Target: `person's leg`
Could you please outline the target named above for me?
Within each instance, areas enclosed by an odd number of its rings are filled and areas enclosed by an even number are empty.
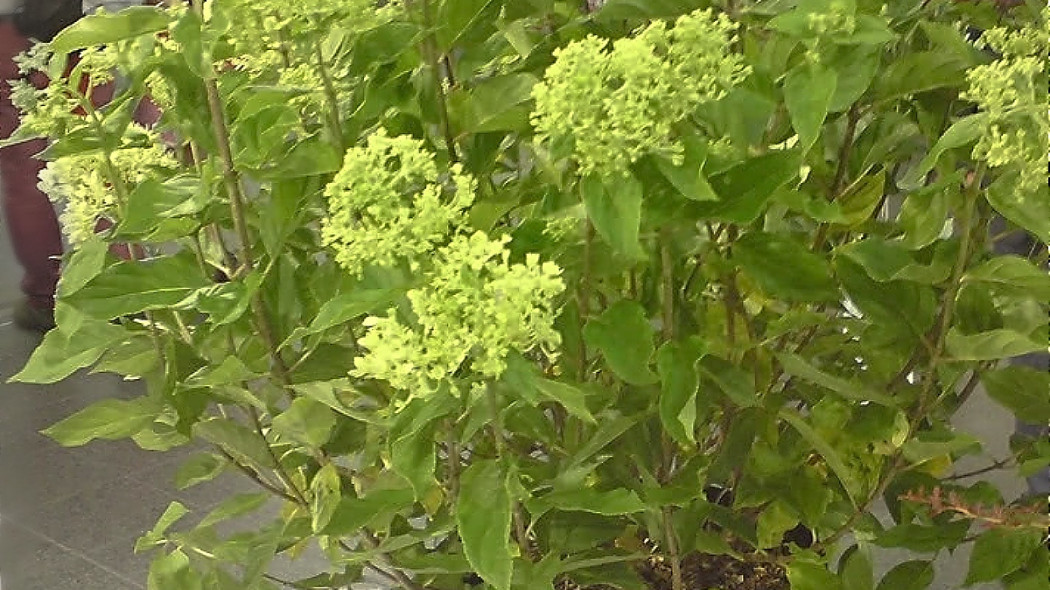
[[[54,303],[53,299],[59,271],[59,258],[62,253],[62,243],[59,225],[54,209],[47,196],[37,188],[38,175],[44,164],[32,156],[43,150],[45,145],[41,139],[0,149],[0,189],[3,213],[16,257],[24,272],[21,286],[29,305],[37,311],[41,320],[46,320]],[[11,23],[0,21],[0,138],[7,138],[18,126],[18,111],[11,102],[9,81],[20,76],[12,58],[28,47],[28,43],[15,29]],[[40,325],[28,326],[43,329],[49,328],[44,321]]]

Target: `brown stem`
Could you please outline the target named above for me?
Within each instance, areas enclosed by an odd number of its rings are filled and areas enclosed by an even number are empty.
[[[326,99],[328,103],[329,117],[336,143],[341,153],[345,151],[343,127],[339,111],[339,104],[338,95],[322,52],[319,41],[315,45],[315,51],[319,70],[322,80]]]
[[[666,540],[672,572],[672,590],[686,590],[682,573],[681,560],[678,539],[673,525],[671,507],[665,506],[662,511],[663,521],[663,527],[665,530]]]
[[[421,0],[421,4],[424,28],[426,32],[423,42],[424,55],[426,56],[431,73],[432,82],[438,101],[437,105],[440,124],[445,144],[451,161],[456,163],[459,159],[454,138],[451,127],[444,87],[444,82],[441,72],[442,58],[438,48],[436,34],[431,12],[430,0]]]
[[[236,170],[232,154],[229,132],[216,80],[213,73],[204,81],[211,119],[221,163],[224,183],[229,197],[232,216],[236,232],[241,243],[242,261],[242,268],[237,271],[237,275],[250,273],[254,268],[254,261],[251,252],[252,240],[246,220],[245,200],[239,176]],[[267,348],[272,364],[280,382],[286,386],[291,382],[287,365],[280,353],[273,332],[272,324],[269,318],[261,294],[257,293],[251,297],[250,304],[256,329]]]
[[[848,163],[854,144],[856,130],[860,117],[859,104],[854,102],[847,114],[847,125],[844,135],[843,142],[838,153],[837,169],[829,193],[829,201],[833,202],[840,198],[848,168]],[[825,222],[820,225],[811,250],[816,251],[822,249],[825,244],[830,227],[829,223]]]

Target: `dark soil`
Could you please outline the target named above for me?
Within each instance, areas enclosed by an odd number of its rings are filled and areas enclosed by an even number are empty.
[[[713,588],[724,590],[791,590],[784,568],[774,563],[742,561],[727,555],[715,555],[695,553],[686,557],[682,565],[682,574],[687,590],[707,590]],[[640,567],[639,572],[652,590],[672,590],[672,575],[670,565],[661,561],[651,560]]]
[[[684,583],[687,590],[791,590],[784,567],[772,563],[757,561],[742,561],[727,555],[716,555],[695,553],[686,557],[682,566]],[[646,583],[646,589],[637,590],[673,590],[671,566],[659,558],[653,558],[636,567],[639,574]],[[565,579],[555,587],[559,590],[582,590]],[[616,590],[610,586],[589,586],[583,590]]]

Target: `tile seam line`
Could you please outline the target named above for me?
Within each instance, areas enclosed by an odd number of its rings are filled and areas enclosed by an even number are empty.
[[[136,588],[142,589],[144,586],[82,552],[59,541],[39,531],[37,531],[18,522],[17,520],[10,517],[4,517],[3,519],[25,532],[54,545],[66,552],[73,555]]]

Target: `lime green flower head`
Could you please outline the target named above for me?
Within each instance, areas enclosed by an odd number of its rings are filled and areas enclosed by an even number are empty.
[[[113,179],[107,175],[103,156],[99,154],[88,154],[61,157],[47,164],[40,174],[39,188],[53,200],[64,204],[64,209],[60,217],[62,228],[71,244],[77,244],[94,235],[98,220],[102,218],[118,221],[118,198]],[[111,159],[120,183],[129,189],[163,171],[177,169],[178,162],[158,144],[147,148],[131,148],[119,149],[112,153]]]
[[[725,16],[706,10],[682,16],[671,29],[662,21],[654,22],[631,37],[610,43],[592,35],[555,51],[556,62],[547,69],[544,79],[533,91],[536,107],[532,120],[540,140],[558,145],[570,142],[581,175],[596,173],[606,176],[621,175],[627,166],[650,152],[676,158],[682,151],[673,131],[674,125],[685,118],[705,102],[721,98],[727,90],[740,82],[748,73],[741,56],[725,51],[734,41],[735,25]]]
[[[477,183],[456,163],[446,175],[440,174],[432,154],[424,148],[423,142],[408,136],[388,137],[382,130],[367,138],[367,146],[351,148],[346,154],[343,166],[325,190],[330,215],[322,222],[321,236],[323,244],[334,251],[337,263],[351,273],[360,274],[366,265],[392,266],[403,260],[412,263],[446,239],[452,229],[460,225],[465,219],[465,210],[473,201]]]
[[[560,342],[560,336],[554,328],[555,300],[565,289],[560,267],[550,262],[541,263],[537,255],[528,255],[524,263],[510,264],[505,239],[496,242],[480,231],[470,236],[460,235],[438,253],[434,269],[425,287],[411,291],[408,296],[416,318],[415,327],[407,327],[394,318],[393,309],[386,318],[370,318],[365,322],[369,329],[359,342],[369,352],[356,360],[353,375],[386,380],[396,388],[424,393],[432,390],[438,382],[456,375],[466,366],[473,376],[489,379],[499,378],[506,368],[506,358],[511,351],[528,352],[538,348],[550,355]]]
[[[1049,9],[1043,11],[1043,21],[1017,30],[998,28],[987,31],[982,37],[983,42],[1000,53],[1001,57],[993,62],[972,68],[967,74],[968,87],[960,96],[975,103],[989,121],[973,151],[974,158],[985,161],[990,167],[1017,173],[1017,189],[1026,195],[1045,188],[1050,128],[1050,116],[1046,103],[1047,71],[1046,53],[1050,47],[1050,30],[1047,23],[1050,13]]]

